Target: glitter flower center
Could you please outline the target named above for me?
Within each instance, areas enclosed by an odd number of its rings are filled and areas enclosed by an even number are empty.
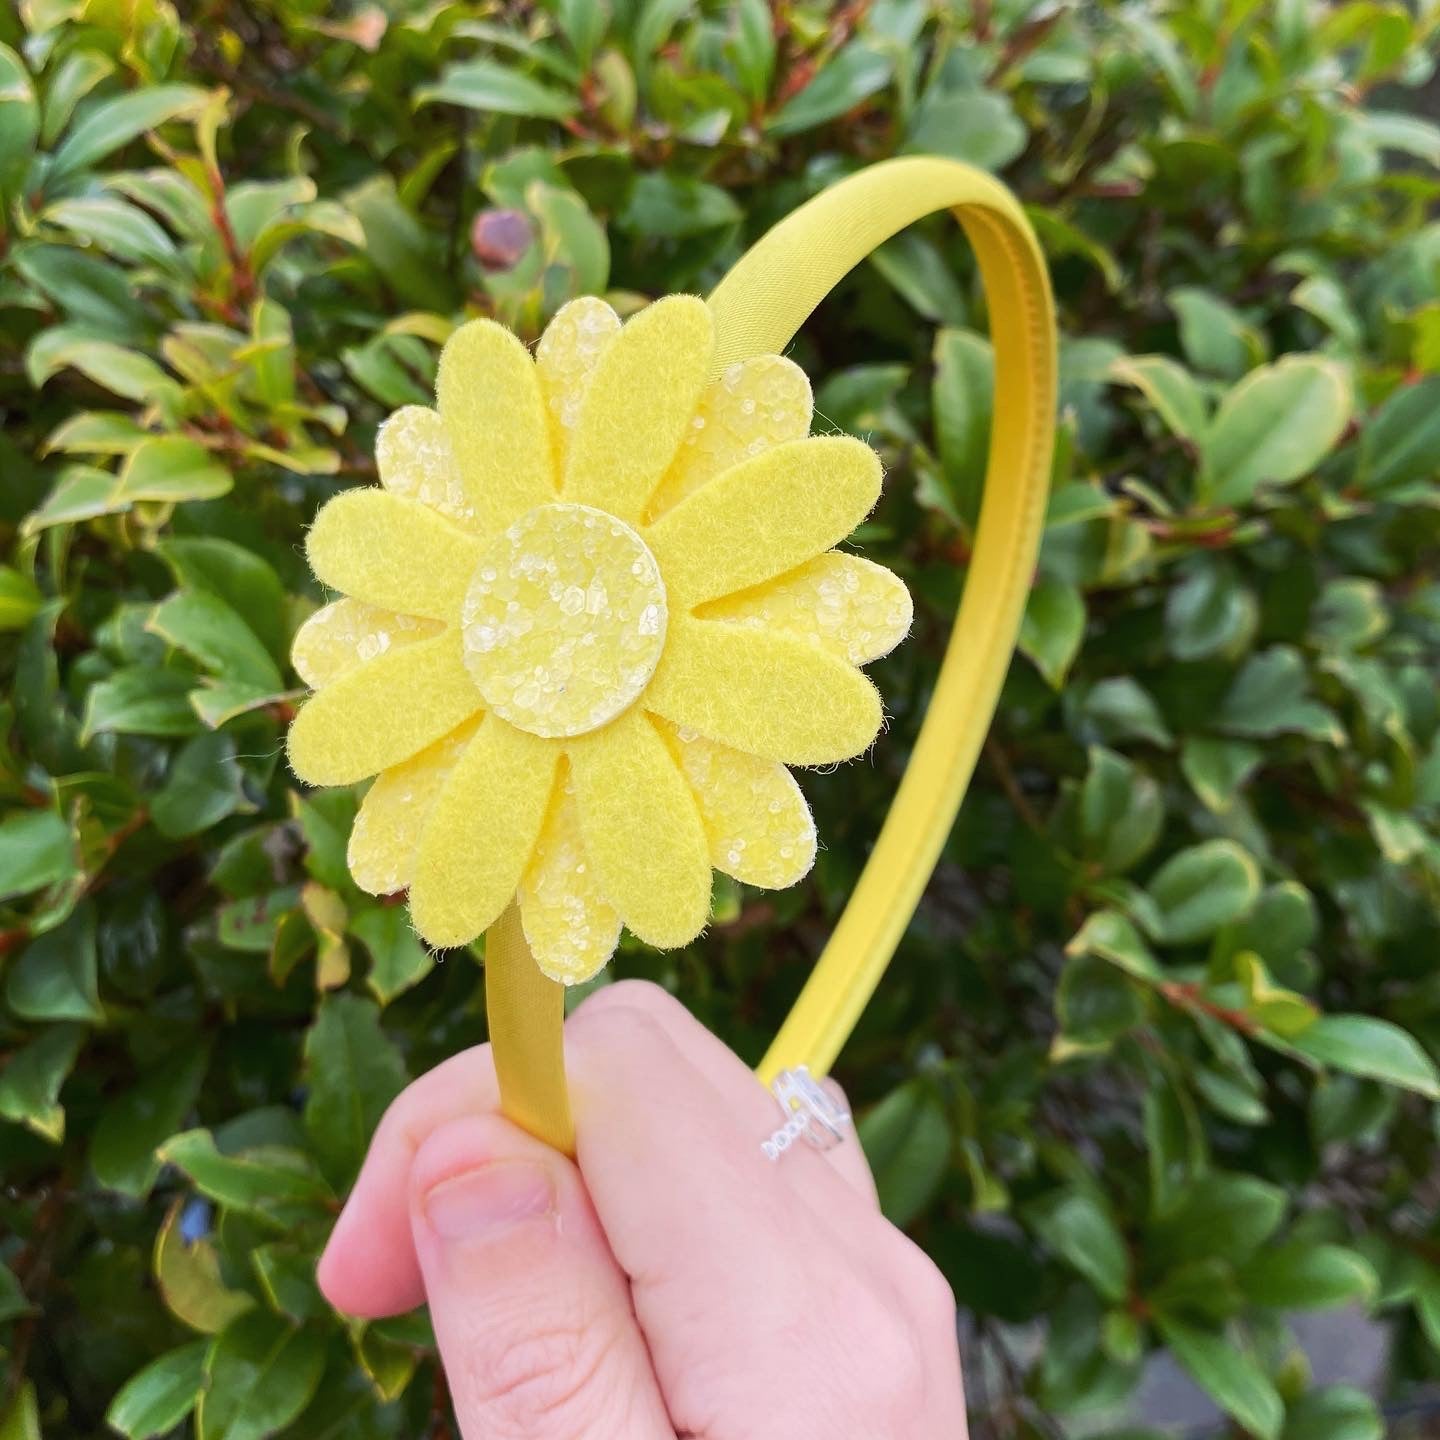
[[[490,709],[518,728],[543,737],[575,736],[602,726],[629,707],[645,689],[661,657],[667,625],[667,595],[655,558],[637,532],[608,513],[580,504],[554,503],[534,508],[486,545],[463,603],[462,624],[465,664]]]

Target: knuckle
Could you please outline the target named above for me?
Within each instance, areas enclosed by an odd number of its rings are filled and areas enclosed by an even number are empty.
[[[491,1440],[516,1440],[541,1434],[563,1440],[578,1440],[589,1432],[602,1405],[608,1357],[615,1344],[613,1329],[597,1322],[583,1329],[559,1321],[538,1327],[531,1321],[528,1329],[517,1328],[503,1341],[465,1347],[463,1386],[468,1395],[469,1408],[482,1423],[479,1431]]]
[[[916,1413],[926,1387],[926,1354],[923,1342],[912,1319],[892,1303],[874,1302],[868,1307],[856,1332],[855,1374],[865,1376],[868,1393],[864,1399],[882,1433],[892,1433],[891,1429]]]

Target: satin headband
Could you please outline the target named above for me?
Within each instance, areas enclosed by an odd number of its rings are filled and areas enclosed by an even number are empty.
[[[594,812],[573,825],[598,853],[582,854],[565,817],[588,805],[623,830],[626,805],[644,792],[646,745],[676,774],[727,756],[781,828],[761,841],[777,876],[806,842],[807,811],[786,771],[712,745],[733,721],[723,700],[696,708],[663,651],[703,614],[719,614],[726,644],[706,654],[705,683],[721,687],[769,617],[802,598],[860,590],[883,631],[896,615],[894,576],[831,549],[873,502],[879,472],[852,439],[751,442],[755,475],[773,485],[778,508],[748,572],[746,550],[714,562],[712,548],[687,537],[701,516],[733,518],[745,492],[730,472],[701,499],[677,488],[673,510],[633,529],[616,517],[627,491],[640,515],[646,446],[675,448],[678,424],[706,424],[700,382],[748,376],[778,394],[788,382],[773,361],[832,287],[880,244],[914,221],[945,208],[955,214],[976,254],[988,302],[995,366],[993,425],[983,502],[960,609],[911,760],[854,893],[802,993],[758,1069],[762,1082],[793,1066],[825,1074],[851,1032],[910,921],[965,793],[1014,648],[1042,531],[1052,454],[1056,375],[1055,319],[1044,260],[1018,202],[990,175],[954,161],[917,157],[883,162],[833,185],[775,226],[734,266],[705,302],[666,302],[668,332],[686,339],[702,329],[711,372],[674,401],[675,416],[642,423],[634,434],[599,415],[581,416],[567,464],[574,376],[618,322],[600,302],[573,312],[549,354],[536,357],[571,388],[537,385],[514,339],[488,323],[441,358],[440,411],[400,412],[381,435],[380,474],[396,495],[352,491],[329,503],[310,535],[310,561],[323,582],[365,598],[328,607],[296,638],[296,668],[322,692],[301,710],[290,739],[291,766],[311,783],[345,783],[380,772],[352,838],[351,863],[365,889],[409,889],[418,929],[437,944],[465,942],[472,917],[484,917],[487,1015],[505,1114],[559,1150],[575,1151],[562,1048],[566,965],[617,936],[621,917],[597,886],[627,862],[608,852]],[[805,662],[837,711],[836,734],[787,731],[787,763],[823,763],[846,734],[873,735],[879,701],[854,667],[881,652],[873,643],[837,657],[782,634],[761,663]],[[492,392],[484,447],[456,460],[441,424],[484,402],[462,383],[461,359],[483,364]],[[544,505],[524,500],[526,437],[543,431],[546,473],[587,473]],[[676,694],[680,724],[664,718],[629,737],[617,719],[648,687]],[[705,918],[646,915],[622,918],[650,943],[682,943]],[[381,512],[426,560],[418,579],[380,552],[373,526]],[[381,697],[376,673],[412,710],[371,734],[356,718]],[[744,591],[782,569],[788,545],[804,563],[786,595]],[[585,915],[558,951],[536,936],[568,907]],[[483,544],[464,529],[493,495],[503,531]],[[525,876],[487,858],[508,855],[488,829],[513,833]],[[822,472],[842,490],[810,503]],[[609,790],[584,787],[603,758]],[[752,414],[757,401],[731,383],[732,401]],[[782,393],[768,413],[782,431],[788,400]],[[536,639],[533,594],[550,629]],[[532,899],[529,933],[514,895]],[[510,724],[469,717],[481,705]],[[440,862],[465,885],[438,883]],[[635,378],[615,372],[604,383],[617,390]],[[563,762],[547,757],[573,736]]]

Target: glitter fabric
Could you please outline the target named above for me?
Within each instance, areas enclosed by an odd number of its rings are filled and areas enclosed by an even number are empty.
[[[890,571],[858,556],[832,550],[753,591],[742,592],[702,608],[708,618],[735,620],[758,630],[776,629],[809,636],[854,665],[863,665],[888,653],[907,635],[913,619],[913,602],[903,583]]]
[[[344,598],[321,608],[306,620],[297,633],[292,646],[292,663],[304,682],[317,690],[364,662],[395,649],[441,632],[441,623],[377,607],[355,599]]]
[[[532,734],[547,737],[575,736],[598,728],[630,706],[644,690],[662,653],[667,621],[666,592],[653,556],[636,532],[616,518],[586,506],[558,503],[532,509],[485,549],[461,613],[466,664],[487,704],[501,717]]]
[[[527,943],[544,973],[570,984],[590,978],[612,954],[622,924],[651,946],[686,944],[705,925],[713,868],[762,888],[792,885],[812,867],[817,837],[805,800],[785,764],[824,764],[863,752],[882,723],[878,695],[857,666],[889,649],[910,624],[905,587],[877,565],[830,550],[868,514],[881,488],[878,460],[858,439],[807,436],[812,405],[805,375],[777,355],[745,361],[712,380],[713,326],[703,301],[671,295],[622,324],[605,302],[587,297],[562,308],[532,354],[494,321],[476,321],[457,330],[439,359],[437,409],[405,407],[382,428],[377,449],[381,488],[344,491],[317,516],[306,547],[318,580],[347,597],[318,611],[298,633],[293,663],[318,693],[300,709],[288,739],[292,768],[313,783],[351,784],[375,775],[350,838],[349,863],[358,885],[380,894],[407,888],[416,929],[433,945],[467,944],[517,899]]]

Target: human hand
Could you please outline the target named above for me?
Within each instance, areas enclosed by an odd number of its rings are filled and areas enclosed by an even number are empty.
[[[462,1435],[468,1440],[903,1440],[966,1436],[953,1296],[933,1262],[879,1213],[872,1177],[854,1135],[827,1153],[799,1144],[772,1163],[759,1145],[778,1125],[778,1107],[750,1070],[664,991],[642,982],[621,982],[587,999],[565,1025],[566,1056],[577,1130],[577,1165],[503,1119],[489,1045],[460,1054],[411,1085],[388,1110],[319,1266],[320,1287],[338,1309],[367,1318],[395,1314],[428,1302]]]

